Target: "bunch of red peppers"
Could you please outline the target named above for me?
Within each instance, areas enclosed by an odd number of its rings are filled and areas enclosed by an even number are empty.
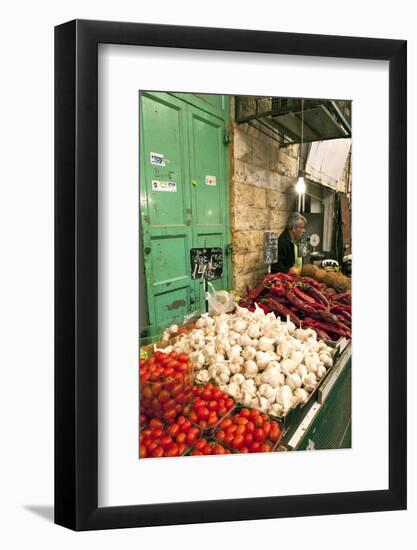
[[[279,273],[266,276],[258,287],[252,290],[247,287],[247,296],[243,297],[239,305],[253,311],[255,307],[255,303],[267,313],[272,312],[284,320],[288,317],[297,327],[306,328],[310,327],[314,329],[320,339],[335,341],[342,336],[351,338],[351,290],[342,293],[327,295],[321,289],[322,285],[310,277],[299,277],[283,273]]]

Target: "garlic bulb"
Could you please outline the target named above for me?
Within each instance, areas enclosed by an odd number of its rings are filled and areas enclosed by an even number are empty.
[[[285,383],[292,389],[290,390],[294,390],[301,387],[302,383],[301,377],[296,373],[292,373],[287,376],[286,379]]]
[[[333,361],[331,357],[326,353],[321,353],[319,356],[320,361],[326,366],[324,367],[331,367],[333,363]]]
[[[298,388],[294,391],[294,395],[298,398],[301,403],[305,403],[306,402],[308,398],[308,394],[306,390],[302,388]]]
[[[255,378],[255,377],[258,373],[258,368],[256,363],[252,360],[249,360],[244,363],[244,373],[247,379],[248,378]]]
[[[264,336],[262,336],[259,340],[258,345],[258,349],[265,352],[273,350],[274,339],[271,339]]]
[[[233,383],[234,383],[240,386],[245,380],[245,376],[242,375],[244,374],[238,373],[232,376],[230,380],[232,384]]]
[[[241,335],[237,341],[237,344],[241,346],[242,347],[249,347],[252,341],[248,334],[244,333],[245,334],[241,334]]]
[[[249,392],[243,392],[242,397],[242,402],[244,406],[251,406],[253,398],[252,394]]]
[[[277,389],[274,388],[268,384],[262,384],[258,389],[258,393],[259,395],[268,399],[269,403],[272,404],[275,402],[276,398]]]
[[[297,367],[297,365],[293,360],[289,359],[285,359],[281,361],[281,372],[286,375],[291,374]]]
[[[210,378],[211,378],[207,369],[200,369],[196,374],[196,380],[201,383],[205,383],[209,382]]]
[[[243,319],[239,318],[241,319],[237,319],[233,324],[233,330],[240,334],[241,334],[246,330],[247,326],[247,322]]]
[[[314,373],[309,373],[304,379],[303,383],[306,390],[310,392],[314,390],[314,389],[317,385],[317,379]]]
[[[248,327],[247,332],[248,336],[252,339],[258,339],[261,335],[260,330],[259,323],[253,323]]]
[[[259,352],[256,352],[256,363],[259,369],[261,370],[267,366],[269,362],[273,361],[274,359],[274,355],[261,351],[257,351]]]
[[[282,417],[284,410],[281,404],[277,403],[276,403],[271,406],[270,407],[268,413],[279,418]]]
[[[303,382],[305,377],[308,373],[307,369],[305,365],[302,364],[297,367],[296,372],[300,377]]]
[[[237,399],[240,397],[240,393],[241,391],[238,384],[234,383],[229,383],[227,386],[226,393],[227,393],[232,397],[236,399]]]
[[[245,392],[247,392],[254,396],[256,393],[256,389],[257,389],[253,379],[246,379],[242,384],[240,389],[242,393]]]
[[[320,365],[317,370],[316,376],[319,381],[322,377],[323,378],[327,371],[325,366],[324,365]]]
[[[284,414],[285,414],[291,409],[292,405],[292,392],[291,388],[287,385],[284,385],[278,389],[276,397],[276,402],[281,405],[282,405]]]
[[[235,374],[241,372],[242,370],[242,365],[238,362],[234,361],[229,363],[229,369],[231,374]]]
[[[255,357],[257,352],[256,351],[252,346],[247,346],[242,352],[242,357],[246,360],[253,360]]]

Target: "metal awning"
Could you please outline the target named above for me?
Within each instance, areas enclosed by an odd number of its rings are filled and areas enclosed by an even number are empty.
[[[303,139],[304,143],[351,137],[351,101],[339,100],[304,99],[303,108],[301,98],[260,97],[236,96],[235,107],[235,117],[238,124],[248,123],[267,135],[283,144],[301,143],[302,123],[302,109],[304,118]]]

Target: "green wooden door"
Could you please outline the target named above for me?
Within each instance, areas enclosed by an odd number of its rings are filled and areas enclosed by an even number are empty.
[[[203,310],[204,298],[200,283],[190,279],[190,248],[204,246],[221,246],[226,253],[226,246],[229,241],[227,159],[228,149],[224,142],[227,119],[224,113],[217,117],[206,111],[195,106],[196,96],[190,96],[194,105],[184,100],[185,94],[180,97],[164,93],[140,93],[141,118],[140,135],[140,182],[141,240],[149,325],[164,325],[174,319],[182,317],[196,310]],[[228,288],[230,278],[230,258],[225,256],[224,278],[213,283],[218,288]]]

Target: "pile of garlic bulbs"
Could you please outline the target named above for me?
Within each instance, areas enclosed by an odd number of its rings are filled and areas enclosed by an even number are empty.
[[[254,312],[238,306],[234,314],[223,314],[213,317],[203,314],[196,324],[196,328],[189,332],[181,334],[174,338],[175,343],[160,351],[173,351],[188,353],[196,371],[196,382],[201,383],[212,382],[218,384],[222,390],[230,395],[239,403],[279,417],[285,416],[291,409],[306,402],[310,394],[332,365],[334,350],[323,341],[318,341],[315,331],[311,329],[299,329],[288,319],[284,323],[272,313],[265,314],[258,306]],[[173,326],[164,332],[162,341],[167,344],[176,333],[177,327]]]

